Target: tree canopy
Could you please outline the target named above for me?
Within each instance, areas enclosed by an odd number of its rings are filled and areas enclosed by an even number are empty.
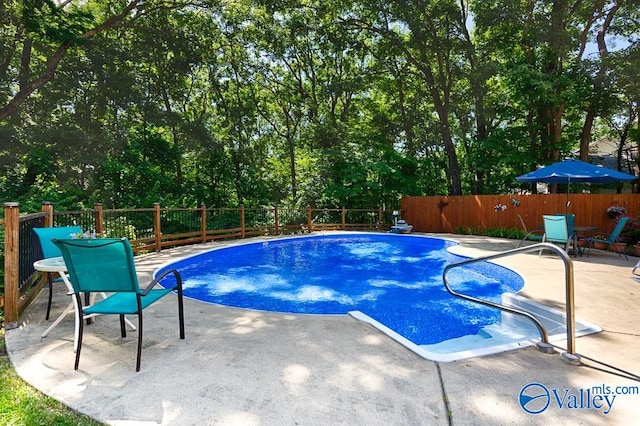
[[[179,206],[277,205],[295,207],[397,207],[402,195],[448,195],[501,193],[530,189],[514,182],[515,176],[570,155],[588,161],[592,141],[607,139],[615,142],[618,168],[627,167],[626,152],[640,144],[640,84],[640,4],[634,1],[533,0],[528,2],[459,0],[365,1],[335,0],[241,0],[230,2],[199,0],[1,0],[0,7],[0,191],[6,201],[36,202],[51,201],[72,209],[100,202],[111,208],[145,206],[155,202]]]

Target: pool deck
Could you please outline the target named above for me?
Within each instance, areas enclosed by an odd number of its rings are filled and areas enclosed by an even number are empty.
[[[47,294],[44,290],[22,316],[18,328],[6,332],[6,343],[11,361],[20,376],[42,392],[99,421],[115,425],[334,425],[415,425],[632,424],[640,418],[640,395],[609,395],[610,411],[604,398],[586,390],[596,386],[640,386],[640,382],[604,371],[604,367],[584,357],[580,367],[563,362],[560,353],[545,354],[530,346],[498,354],[439,364],[423,359],[370,326],[351,317],[278,314],[236,309],[185,299],[186,341],[178,338],[176,296],[169,296],[146,310],[141,372],[135,373],[136,332],[129,331],[126,339],[120,338],[117,316],[102,317],[86,328],[79,371],[73,371],[73,320],[71,315],[45,338],[39,337],[49,324],[44,319]],[[576,351],[582,355],[635,374],[640,375],[640,281],[630,273],[638,258],[623,259],[613,253],[593,250],[590,257],[574,258],[576,317],[602,326],[603,332],[576,339]],[[496,262],[518,271],[526,279],[522,295],[556,309],[565,310],[564,265],[556,256],[531,254],[518,254]],[[171,260],[232,242],[182,247],[136,258],[141,283],[146,283],[156,267]],[[452,251],[474,257],[515,248],[517,241],[492,238],[444,235],[461,243]],[[519,404],[519,394],[525,385],[536,382],[544,385],[551,393],[549,408],[537,415],[527,414]],[[59,285],[51,308],[54,319],[69,301]]]

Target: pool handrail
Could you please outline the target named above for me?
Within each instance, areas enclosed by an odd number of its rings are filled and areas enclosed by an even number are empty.
[[[537,346],[540,351],[547,353],[553,353],[553,345],[549,344],[547,332],[541,322],[534,316],[527,312],[511,307],[481,299],[454,291],[450,286],[447,277],[447,273],[454,268],[474,263],[507,257],[516,254],[545,250],[550,250],[559,256],[565,264],[566,316],[567,350],[562,355],[563,360],[570,364],[576,365],[580,364],[580,357],[575,352],[575,317],[574,294],[574,280],[573,263],[566,251],[551,243],[543,242],[537,244],[521,247],[490,255],[476,258],[471,258],[458,262],[446,265],[443,271],[443,280],[446,290],[453,295],[477,303],[526,317],[534,323],[540,332],[541,340]]]

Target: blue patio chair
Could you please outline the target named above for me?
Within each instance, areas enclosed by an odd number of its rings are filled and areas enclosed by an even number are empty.
[[[53,238],[70,238],[74,234],[78,234],[84,232],[80,226],[68,226],[64,227],[32,228],[39,241],[43,259],[57,257],[61,257],[62,255],[59,249],[52,241]],[[52,273],[48,271],[47,276],[49,291],[46,315],[46,320],[49,320],[51,307],[52,303],[53,283],[62,282],[61,278],[54,278]]]
[[[177,270],[170,269],[162,273],[143,289],[139,287],[132,249],[127,238],[115,239],[58,239],[53,241],[62,252],[74,289],[74,293],[81,311],[80,316],[96,314],[119,314],[122,338],[126,337],[125,322],[125,315],[138,315],[138,342],[136,371],[140,370],[142,347],[143,323],[143,310],[176,289],[178,302],[179,330],[180,339],[185,339],[182,279]],[[82,307],[80,293],[104,292],[111,293],[107,298],[87,307]],[[78,369],[83,337],[83,322],[81,320],[74,369]],[[163,288],[155,289],[153,288],[163,280]],[[173,273],[173,278],[167,276]]]
[[[609,248],[611,244],[615,243],[619,237],[622,231],[630,218],[626,216],[619,218],[616,226],[612,232],[606,239],[591,238],[586,238],[585,241],[587,244],[587,256],[590,256],[590,251],[595,242],[599,242],[604,244]],[[626,259],[628,260],[628,257],[626,253],[623,253]],[[618,253],[619,257],[621,257],[621,253]]]
[[[575,229],[574,231],[575,223],[575,214],[556,213],[555,216],[562,216],[566,217],[567,223],[567,232],[569,239],[576,243],[579,237],[578,235],[575,235]],[[582,256],[582,252],[579,247],[574,247],[574,248],[580,256]]]
[[[527,240],[539,242],[543,241],[543,237],[544,231],[541,229],[528,230],[522,216],[518,213],[518,217],[521,223],[523,230],[525,234],[524,238],[520,241],[517,247],[521,247],[523,243]]]
[[[565,215],[543,215],[544,229],[545,234],[544,235],[543,241],[547,242],[551,242],[564,245],[564,250],[568,252],[572,237],[568,232],[567,219]]]

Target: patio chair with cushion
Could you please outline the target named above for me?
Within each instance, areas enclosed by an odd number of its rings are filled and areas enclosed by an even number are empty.
[[[589,256],[591,249],[596,242],[601,243],[605,245],[607,249],[612,245],[610,244],[616,243],[622,231],[630,218],[626,216],[619,219],[617,224],[610,235],[605,239],[595,238],[586,238],[585,241],[587,245],[587,256]],[[624,253],[617,252],[620,257],[623,253],[625,257],[628,261],[628,256]]]
[[[71,238],[72,235],[77,234],[81,234],[83,231],[80,226],[68,226],[64,227],[56,227],[32,228],[39,241],[42,254],[42,258],[46,259],[56,257],[61,257],[62,255],[59,249],[52,241],[53,238]],[[46,320],[49,320],[52,302],[53,284],[55,282],[62,282],[60,277],[54,279],[53,272],[47,272],[47,276],[49,291],[47,308],[46,313]]]
[[[185,338],[182,280],[177,270],[170,269],[162,273],[143,289],[139,287],[132,249],[127,238],[117,239],[58,239],[54,241],[62,253],[74,288],[74,295],[77,299],[81,316],[95,314],[119,314],[122,338],[126,337],[124,314],[138,315],[138,342],[136,371],[140,370],[142,346],[143,320],[143,310],[171,292],[177,291],[180,340]],[[80,293],[104,292],[111,293],[107,298],[87,307],[82,307]],[[78,369],[84,329],[81,321],[74,369]],[[162,282],[162,288],[153,288]]]
[[[523,243],[527,240],[538,242],[543,241],[544,230],[540,229],[528,230],[521,215],[517,214],[518,217],[521,223],[523,230],[525,234],[523,239],[519,243],[517,247],[521,247]]]

